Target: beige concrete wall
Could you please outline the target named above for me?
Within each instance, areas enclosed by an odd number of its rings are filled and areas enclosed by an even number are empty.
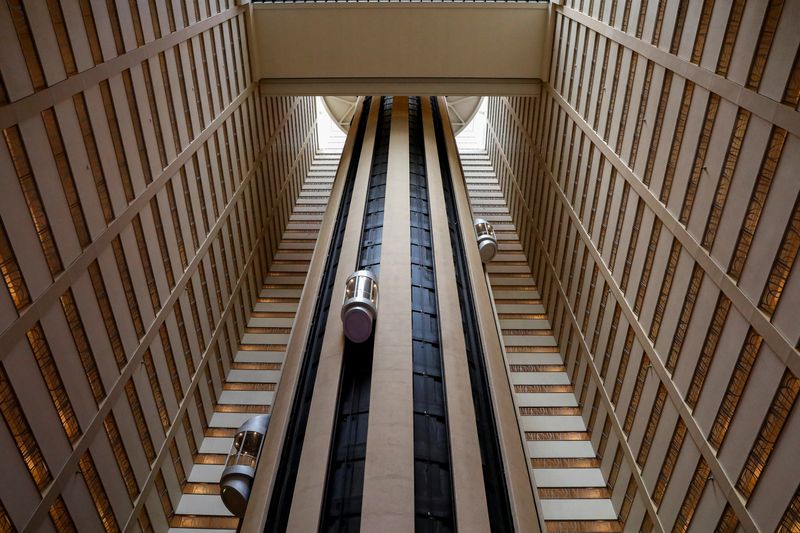
[[[176,507],[247,321],[316,149],[314,102],[307,98],[261,98],[251,75],[245,38],[247,10],[228,1],[210,3],[130,4],[75,2],[11,2],[0,5],[0,19],[6,51],[1,55],[0,140],[0,252],[5,282],[0,290],[0,384],[3,396],[0,448],[3,452],[0,521],[20,530],[94,531],[119,528],[165,531],[174,518]]]
[[[313,82],[329,88],[327,94],[338,94],[336,85],[344,83],[361,88],[360,95],[372,83],[380,87],[380,94],[417,94],[425,88],[418,82],[429,81],[427,94],[460,94],[447,89],[475,80],[486,85],[471,94],[484,94],[490,84],[530,82],[542,78],[548,11],[548,4],[458,3],[320,3],[314,4],[266,3],[253,5],[254,45],[257,49],[256,78],[264,80],[266,91],[272,82],[296,81],[295,88],[302,88],[300,82]],[[419,83],[409,92],[408,82]]]
[[[800,422],[797,409],[800,334],[794,325],[800,289],[797,263],[800,182],[796,179],[798,135],[798,76],[797,6],[774,2],[722,4],[708,1],[688,3],[641,2],[571,3],[555,8],[554,41],[549,82],[539,99],[497,98],[489,103],[489,151],[559,342],[583,410],[612,487],[612,499],[627,529],[767,530],[796,524],[798,467],[792,456]]]

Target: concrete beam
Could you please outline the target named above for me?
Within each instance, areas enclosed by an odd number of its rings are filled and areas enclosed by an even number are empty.
[[[546,46],[547,24],[550,11],[547,3],[252,3],[254,69],[263,95],[304,94],[346,95],[363,94],[538,95],[545,67],[543,59]]]
[[[265,96],[332,96],[371,95],[375,96],[395,94],[427,96],[445,95],[450,96],[539,96],[541,91],[541,81],[537,79],[473,79],[443,78],[262,78],[259,83],[260,95]]]

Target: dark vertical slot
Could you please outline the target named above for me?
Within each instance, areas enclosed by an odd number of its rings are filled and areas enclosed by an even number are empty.
[[[410,190],[410,219],[413,390],[414,435],[415,513],[415,532],[446,532],[455,530],[450,453],[440,339],[427,180],[420,97],[409,98]]]
[[[380,269],[380,261],[383,225],[390,131],[393,102],[393,97],[384,97],[382,113],[379,122],[372,162],[368,195],[364,218],[358,261],[358,269],[371,270],[379,279]]]
[[[365,343],[357,344],[345,339],[343,363],[330,458],[327,475],[320,530],[326,532],[358,532],[360,528],[367,436],[373,348],[374,338],[370,337]],[[368,269],[379,275],[389,141],[393,98],[384,96],[378,121],[358,258],[358,269]]]
[[[333,235],[322,275],[319,294],[315,303],[308,341],[301,366],[296,393],[291,408],[285,441],[283,446],[268,513],[265,532],[282,532],[286,530],[309,413],[319,361],[340,253],[355,181],[371,99],[367,97],[357,128],[353,152],[347,173],[342,197],[333,230]]]
[[[502,458],[492,406],[491,394],[480,337],[478,322],[473,299],[464,243],[461,234],[447,152],[438,104],[435,98],[431,98],[449,230],[452,245],[462,320],[479,443],[483,466],[483,474],[492,533],[510,532],[514,529]]]

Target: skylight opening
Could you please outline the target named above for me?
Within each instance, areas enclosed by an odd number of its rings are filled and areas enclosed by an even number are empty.
[[[456,137],[456,141],[459,152],[482,152],[486,150],[487,116],[488,102],[488,98],[484,97],[481,101],[478,110],[473,117],[463,128]]]
[[[346,135],[331,117],[324,104],[322,97],[317,96],[315,99],[317,118],[317,138],[319,151],[340,153],[342,152]]]
[[[488,98],[482,97],[478,105],[476,97],[447,97],[448,111],[454,128],[457,132],[456,141],[460,152],[482,152],[486,150],[487,114],[487,108]],[[318,147],[320,151],[341,153],[347,134],[342,130],[347,129],[350,119],[355,108],[355,97],[315,97],[317,117],[317,133]],[[341,125],[331,114],[341,117]],[[477,103],[478,110],[474,108]]]

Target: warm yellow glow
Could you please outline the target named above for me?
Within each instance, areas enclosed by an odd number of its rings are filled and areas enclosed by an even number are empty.
[[[713,448],[719,449],[722,444],[744,390],[757,355],[760,349],[763,339],[751,328],[745,341],[744,346],[740,354],[731,377],[723,400],[709,434],[708,440]]]
[[[678,532],[685,533],[689,527],[700,500],[700,498],[710,475],[710,469],[704,458],[700,459],[678,515],[673,528],[673,533]]]
[[[15,306],[19,312],[31,302],[29,293],[4,227],[0,221],[0,270]]]
[[[736,245],[734,255],[729,266],[728,273],[733,279],[738,281],[744,268],[749,251],[763,211],[771,184],[787,138],[787,131],[778,127],[773,127],[768,147],[762,161],[757,178]]]
[[[16,443],[18,449],[38,489],[42,492],[53,479],[37,443],[32,433],[4,368],[0,364],[0,411]]]
[[[84,479],[95,507],[106,532],[113,533],[119,531],[119,527],[109,501],[90,453],[86,451],[81,458],[79,462],[79,467]]]
[[[800,533],[800,488],[798,488],[784,514],[777,530],[783,533]]]
[[[15,125],[4,130],[4,137],[16,171],[19,184],[24,197],[50,271],[54,276],[63,270],[62,265],[42,202],[40,194],[30,166],[28,156],[21,135],[19,127]]]
[[[786,230],[779,250],[760,300],[759,307],[770,319],[776,310],[786,282],[793,267],[800,248],[800,198],[795,203],[792,218]]]
[[[135,501],[139,491],[138,485],[131,466],[129,458],[122,441],[113,413],[109,413],[104,422],[105,431],[115,457],[115,459],[126,487],[131,502]]]
[[[49,514],[56,530],[60,533],[78,533],[67,508],[61,496],[59,496],[52,504],[49,510]]]
[[[800,379],[796,378],[787,368],[754,444],[736,483],[736,488],[744,495],[745,499],[749,499],[756,486],[783,429],[800,391]]]
[[[60,421],[70,442],[74,444],[81,435],[81,430],[70,401],[62,381],[40,324],[37,322],[26,334],[29,344],[48,390]]]

